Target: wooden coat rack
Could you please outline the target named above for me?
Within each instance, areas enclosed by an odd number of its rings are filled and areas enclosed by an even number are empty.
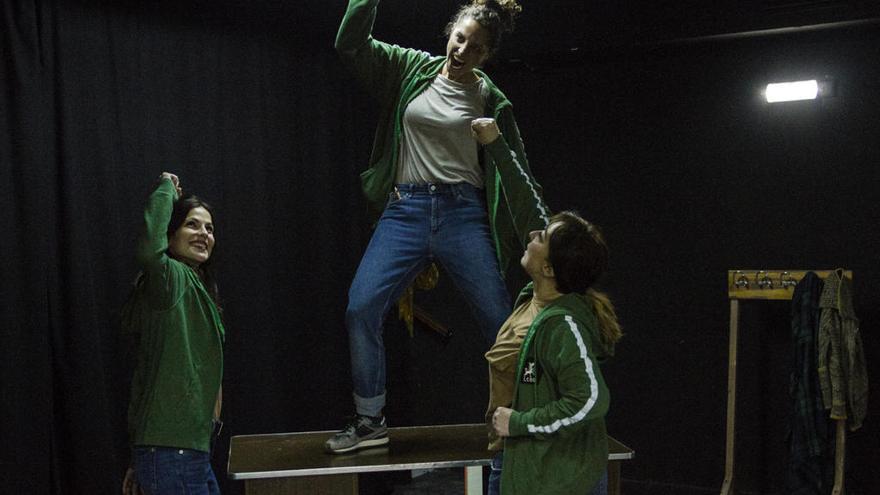
[[[728,274],[728,297],[730,301],[730,327],[726,435],[725,472],[721,495],[734,495],[735,414],[736,402],[736,381],[739,315],[739,304],[741,300],[791,300],[795,287],[805,274],[811,271],[823,279],[835,270],[730,270]],[[836,423],[836,441],[834,467],[834,483],[831,495],[843,495],[845,451],[846,419],[838,419]],[[843,271],[844,276],[852,280],[852,271]]]

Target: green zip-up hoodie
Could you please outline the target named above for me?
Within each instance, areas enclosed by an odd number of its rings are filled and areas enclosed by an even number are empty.
[[[139,245],[137,259],[143,270],[143,276],[123,311],[123,330],[140,336],[128,415],[130,441],[132,445],[147,445],[209,451],[214,407],[222,379],[224,329],[218,310],[195,271],[191,267],[167,256],[167,229],[176,195],[175,189],[170,180],[163,180],[150,197],[144,214],[145,231]]]
[[[566,294],[553,301],[538,314],[525,337],[519,357],[509,430],[510,436],[505,440],[501,487],[502,495],[518,495],[587,493],[599,480],[606,469],[608,449],[604,417],[609,407],[609,393],[597,361],[610,355],[610,350],[605,350],[600,342],[597,319],[587,298],[579,294]],[[531,297],[531,285],[521,293],[518,303]]]
[[[336,48],[345,63],[356,75],[380,104],[379,120],[368,168],[361,175],[363,189],[375,220],[382,212],[396,176],[404,110],[413,99],[427,89],[440,72],[445,61],[443,56],[432,56],[426,52],[392,45],[373,39],[371,34],[379,0],[350,0],[336,39]],[[477,74],[484,79],[485,116],[495,118],[502,135],[492,143],[482,147],[481,160],[484,170],[488,216],[501,272],[505,272],[511,255],[520,253],[528,241],[528,232],[545,228],[550,214],[542,198],[542,190],[531,174],[509,100],[483,72]]]

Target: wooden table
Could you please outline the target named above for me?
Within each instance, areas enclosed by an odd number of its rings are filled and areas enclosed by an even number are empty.
[[[345,454],[329,454],[324,451],[324,443],[335,431],[232,436],[230,444],[228,475],[231,479],[244,481],[246,495],[308,494],[313,495],[358,495],[358,473],[423,469],[465,468],[465,492],[474,495],[482,492],[482,467],[490,464],[491,456],[487,450],[486,426],[482,424],[452,425],[388,428],[390,444],[376,448],[370,448]],[[619,495],[620,477],[620,461],[633,458],[633,450],[609,437],[609,495]]]

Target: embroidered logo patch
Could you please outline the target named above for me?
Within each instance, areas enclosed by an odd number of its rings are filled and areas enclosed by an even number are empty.
[[[528,384],[532,384],[536,383],[537,379],[538,371],[537,363],[534,361],[526,361],[523,370],[521,377],[521,383]]]

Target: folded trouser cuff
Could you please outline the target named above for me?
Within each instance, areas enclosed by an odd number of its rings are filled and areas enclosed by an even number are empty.
[[[377,417],[382,415],[382,410],[385,405],[385,391],[382,394],[372,397],[367,398],[361,397],[355,393],[352,394],[357,414],[366,416]]]

